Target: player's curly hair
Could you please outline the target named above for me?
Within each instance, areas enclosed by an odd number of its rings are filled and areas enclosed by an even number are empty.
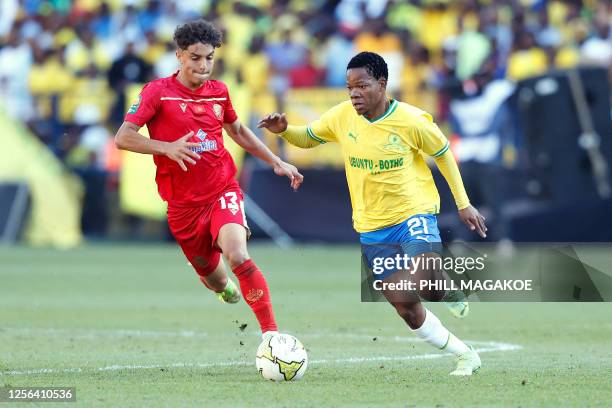
[[[378,54],[371,52],[361,52],[353,57],[348,64],[347,69],[356,68],[365,68],[370,75],[377,80],[381,78],[388,80],[388,68],[384,59]]]
[[[174,33],[174,40],[177,46],[182,49],[186,49],[191,45],[201,42],[204,44],[209,44],[216,48],[220,47],[222,43],[222,34],[220,30],[211,23],[202,19],[191,21],[177,27]]]

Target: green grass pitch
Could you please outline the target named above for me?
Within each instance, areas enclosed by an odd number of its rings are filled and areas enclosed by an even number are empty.
[[[473,378],[452,378],[448,374],[453,368],[453,359],[416,340],[388,305],[360,303],[359,247],[355,246],[301,246],[288,250],[254,244],[249,252],[267,276],[281,330],[297,336],[308,348],[311,365],[301,382],[276,384],[261,379],[255,369],[255,351],[260,341],[256,321],[243,301],[236,305],[223,305],[201,285],[175,245],[133,245],[101,244],[68,251],[0,247],[0,386],[75,386],[78,401],[63,406],[148,406],[305,407],[413,407],[510,406],[515,407],[610,406],[612,399],[612,305],[606,304],[473,303],[470,316],[463,321],[456,320],[440,305],[429,306],[456,335],[482,349],[483,369]]]

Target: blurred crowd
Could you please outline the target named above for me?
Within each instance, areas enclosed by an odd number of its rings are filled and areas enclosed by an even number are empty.
[[[390,71],[389,92],[399,98],[417,103],[419,94],[426,91],[441,91],[466,86],[466,82],[486,73],[490,77],[517,80],[544,73],[551,68],[566,68],[582,63],[610,66],[612,55],[610,22],[612,6],[610,0],[558,1],[528,0],[451,1],[405,0],[273,0],[227,1],[201,0],[181,1],[161,0],[2,0],[0,14],[0,92],[4,107],[11,115],[23,121],[59,156],[72,165],[117,166],[107,139],[121,122],[125,108],[125,88],[132,83],[143,83],[154,78],[171,74],[176,68],[172,35],[176,26],[187,20],[203,17],[216,22],[225,32],[225,44],[217,54],[216,76],[232,84],[243,84],[254,94],[268,91],[281,97],[291,87],[344,87],[346,63],[356,52],[374,49],[386,58]],[[435,105],[439,120],[445,118],[444,96]]]
[[[568,68],[583,64],[611,67],[612,59],[612,2],[608,0],[311,0],[188,0],[1,0],[0,5],[0,99],[6,112],[24,123],[71,168],[89,178],[99,173],[115,175],[121,164],[111,138],[124,116],[128,86],[171,74],[177,67],[172,36],[176,26],[191,19],[202,18],[215,22],[224,32],[224,46],[217,51],[215,75],[232,87],[244,87],[253,95],[268,93],[274,96],[282,111],[283,96],[289,89],[305,87],[345,87],[345,66],[352,56],[363,50],[374,50],[385,57],[390,71],[388,90],[392,96],[433,110],[439,122],[448,119],[450,102],[454,95],[469,93],[496,79],[521,80],[557,68]]]

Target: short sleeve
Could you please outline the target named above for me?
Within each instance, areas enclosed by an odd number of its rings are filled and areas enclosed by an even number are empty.
[[[135,124],[141,127],[152,119],[157,112],[160,106],[160,102],[159,93],[155,87],[148,83],[143,88],[137,98],[129,108],[125,116],[124,120]]]
[[[416,117],[415,118],[415,122],[411,130],[410,136],[413,140],[415,146],[426,154],[433,157],[438,157],[444,154],[449,148],[449,142],[437,125],[433,122],[432,118],[429,114],[425,113]]]
[[[235,122],[238,118],[237,114],[235,110],[231,101],[227,87],[225,92],[226,96],[226,100],[224,110],[224,119],[223,117],[224,123],[230,124]]]
[[[307,128],[307,132],[309,137],[313,139],[322,144],[329,142],[333,142],[337,141],[336,135],[335,135],[333,123],[335,116],[335,109],[333,108],[323,114],[319,119],[312,122]]]

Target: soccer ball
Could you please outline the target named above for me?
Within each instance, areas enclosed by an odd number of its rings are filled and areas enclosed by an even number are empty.
[[[265,339],[259,346],[257,350],[256,363],[257,368],[260,374],[266,379],[274,381],[292,381],[299,380],[304,374],[307,368],[308,359],[306,350],[300,341],[291,335],[285,334],[276,334]]]

